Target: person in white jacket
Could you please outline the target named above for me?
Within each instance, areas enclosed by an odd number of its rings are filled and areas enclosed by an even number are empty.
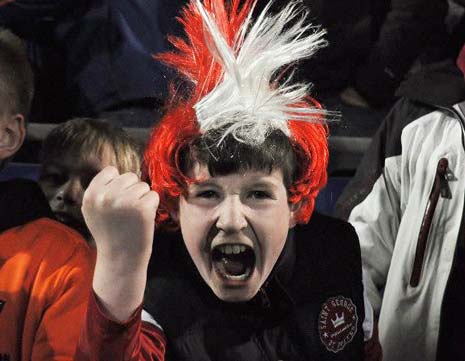
[[[360,240],[367,292],[379,324],[379,334],[385,361],[443,361],[463,359],[465,311],[465,255],[464,211],[465,189],[465,84],[463,75],[455,65],[451,65],[427,74],[422,74],[401,86],[398,93],[403,96],[384,120],[358,170],[338,201],[336,215],[349,220],[356,230]],[[465,46],[458,59],[459,68],[465,71]]]

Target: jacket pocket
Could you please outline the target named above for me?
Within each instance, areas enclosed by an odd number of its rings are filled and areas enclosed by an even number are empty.
[[[448,178],[447,174],[448,168],[448,160],[445,158],[441,158],[438,163],[436,171],[433,185],[427,204],[423,217],[418,237],[416,250],[410,282],[410,287],[417,287],[421,276],[427,243],[432,221],[439,197],[451,199],[451,194],[448,182]]]

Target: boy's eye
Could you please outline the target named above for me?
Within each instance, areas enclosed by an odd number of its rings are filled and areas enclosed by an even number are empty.
[[[41,181],[49,183],[55,185],[60,185],[66,182],[66,178],[63,174],[59,173],[44,173],[40,178]]]
[[[249,198],[256,199],[267,199],[272,198],[270,193],[266,191],[258,190],[253,190],[255,191],[251,191],[248,195]]]
[[[199,192],[196,195],[196,197],[200,198],[211,199],[219,197],[219,195],[216,191],[210,190],[207,190]]]

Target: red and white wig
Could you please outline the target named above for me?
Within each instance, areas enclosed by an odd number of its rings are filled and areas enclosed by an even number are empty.
[[[185,193],[189,179],[181,169],[181,151],[205,134],[217,134],[215,144],[219,146],[226,137],[234,137],[235,141],[259,148],[273,131],[280,131],[287,136],[295,153],[298,172],[288,190],[290,203],[302,203],[296,220],[300,223],[306,223],[312,214],[316,197],[327,181],[328,152],[326,119],[329,114],[313,99],[308,96],[310,84],[292,83],[292,75],[283,75],[293,63],[311,55],[326,43],[323,39],[324,31],[306,22],[307,13],[297,1],[290,1],[288,5],[275,15],[269,14],[269,4],[252,24],[251,16],[256,0],[237,0],[233,0],[226,6],[223,0],[191,0],[178,19],[184,27],[187,39],[168,37],[175,51],[157,55],[157,59],[174,68],[190,82],[189,94],[181,99],[173,100],[164,117],[152,132],[144,157],[143,173],[160,197],[160,204],[157,216],[157,224],[171,221],[170,216],[177,208],[179,196]]]

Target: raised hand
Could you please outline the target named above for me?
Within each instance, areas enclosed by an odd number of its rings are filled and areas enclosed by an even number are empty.
[[[128,173],[120,175],[115,167],[109,166],[102,170],[91,182],[84,195],[82,210],[84,218],[97,246],[97,258],[93,286],[96,294],[110,315],[121,322],[128,318],[142,301],[145,286],[147,269],[152,247],[156,211],[158,206],[159,200],[158,194],[150,189],[147,183],[141,182],[136,174]]]

